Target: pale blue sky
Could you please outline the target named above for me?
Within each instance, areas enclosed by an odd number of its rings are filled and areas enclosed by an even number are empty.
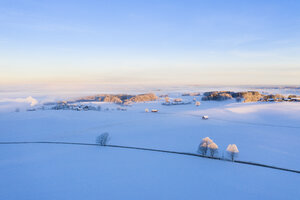
[[[226,1],[192,0],[179,1],[173,0],[106,1],[94,0],[79,1],[73,0],[66,1],[60,0],[0,0],[0,84],[18,83],[59,83],[63,82],[86,83],[107,83],[188,84],[300,84],[300,1],[294,0],[277,1],[273,0]]]

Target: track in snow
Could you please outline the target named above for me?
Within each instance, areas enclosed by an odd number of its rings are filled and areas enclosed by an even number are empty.
[[[149,151],[159,152],[166,153],[183,155],[199,157],[216,160],[226,161],[243,164],[268,168],[284,171],[286,171],[296,173],[300,173],[300,171],[291,169],[284,168],[268,165],[253,162],[243,161],[237,160],[233,161],[216,157],[210,157],[197,154],[193,153],[183,152],[172,151],[166,150],[147,148],[137,147],[124,146],[118,145],[106,145],[102,147],[106,147],[117,148],[127,149],[131,149]],[[100,146],[99,144],[89,143],[84,143],[64,142],[56,142],[42,141],[38,141],[36,142],[0,142],[0,145],[4,145],[23,144],[53,144],[72,145],[92,146]]]

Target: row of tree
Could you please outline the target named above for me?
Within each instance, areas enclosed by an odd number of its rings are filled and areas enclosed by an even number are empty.
[[[204,156],[205,156],[209,153],[211,157],[214,157],[218,152],[219,147],[218,146],[213,140],[208,137],[204,138],[203,138],[198,148],[198,152]],[[226,150],[230,157],[233,162],[234,160],[234,158],[238,155],[239,151],[236,145],[234,144],[229,144]],[[96,138],[96,143],[100,145],[101,146],[106,146],[110,138],[108,133],[102,133],[101,135]]]
[[[218,146],[213,140],[208,137],[204,138],[203,138],[198,148],[198,153],[199,153],[205,156],[206,155],[209,153],[211,157],[214,157],[218,152],[219,147]],[[238,155],[239,151],[236,145],[234,144],[229,144],[226,150],[232,161],[234,161],[234,158]]]

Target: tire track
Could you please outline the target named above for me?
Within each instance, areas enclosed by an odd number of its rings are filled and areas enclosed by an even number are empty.
[[[259,163],[245,161],[237,160],[232,161],[228,159],[224,159],[217,157],[213,157],[205,156],[198,154],[186,152],[182,152],[166,150],[138,147],[127,146],[117,145],[110,145],[100,146],[99,144],[91,143],[86,143],[66,142],[59,142],[41,141],[38,141],[34,142],[0,142],[0,145],[29,144],[50,144],[73,145],[90,146],[107,147],[114,148],[129,149],[147,151],[157,152],[173,154],[191,156],[198,157],[215,160],[237,163],[242,164],[255,166],[273,169],[290,172],[296,173],[300,174],[300,171],[291,169],[278,167]]]

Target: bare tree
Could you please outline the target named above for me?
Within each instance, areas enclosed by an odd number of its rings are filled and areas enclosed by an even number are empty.
[[[209,148],[211,157],[215,157],[214,156],[218,151],[218,145],[217,144],[213,142],[214,143],[209,144],[208,147]]]
[[[109,133],[105,132],[106,133],[103,133],[99,136],[96,138],[96,143],[100,145],[100,146],[104,146],[108,144],[107,143],[109,140]]]
[[[232,161],[234,161],[234,158],[237,157],[237,156],[239,152],[239,151],[236,145],[234,144],[229,144],[226,150],[231,158]]]
[[[242,98],[241,97],[237,97],[236,100],[236,102],[242,102]]]

